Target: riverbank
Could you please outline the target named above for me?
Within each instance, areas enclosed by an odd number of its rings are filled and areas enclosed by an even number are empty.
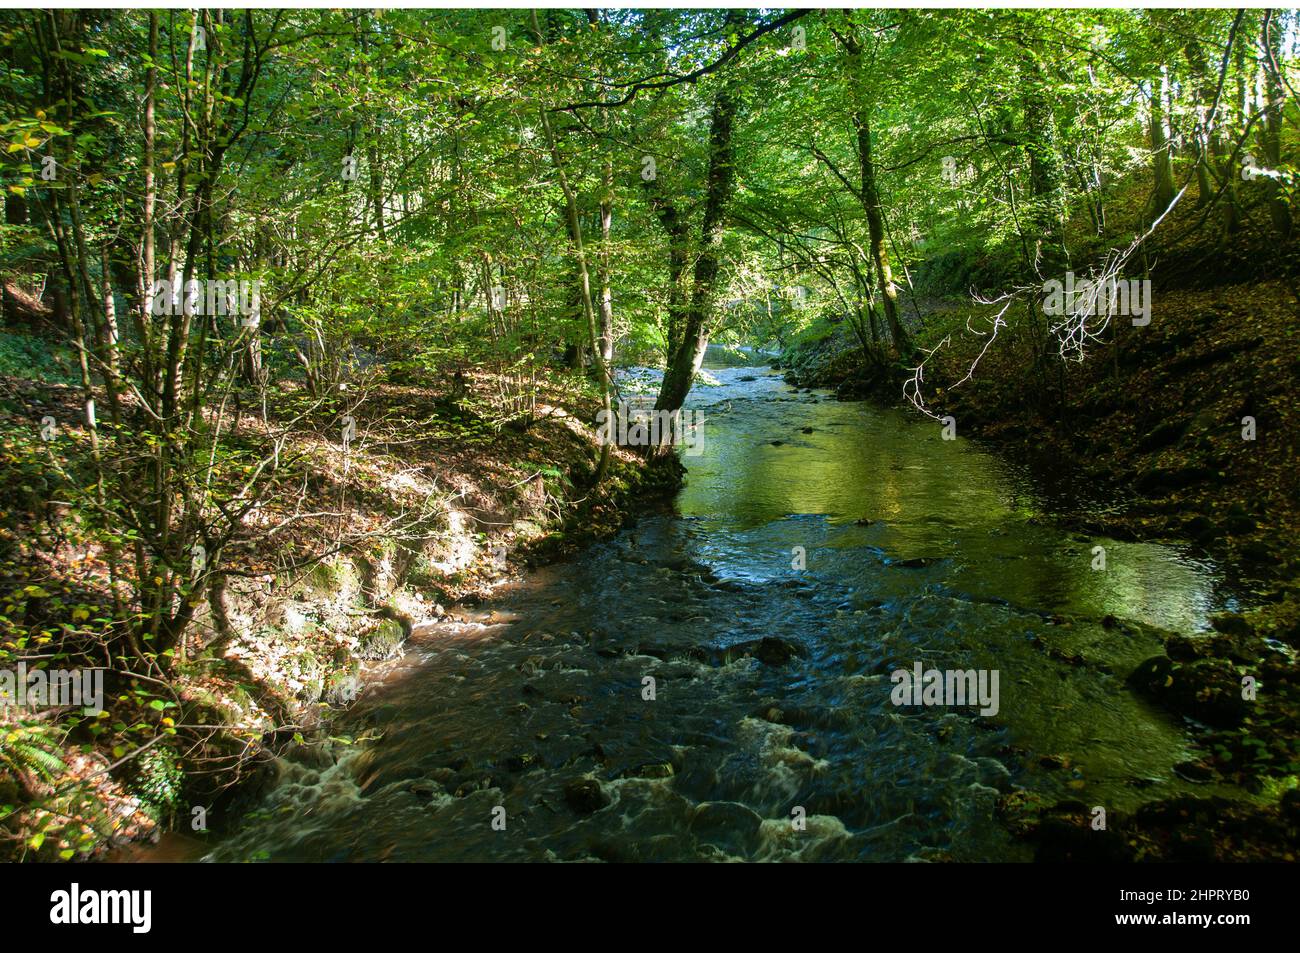
[[[1133,816],[1111,820],[1133,834],[1110,859],[1294,859],[1297,841],[1296,776],[1300,771],[1300,675],[1294,659],[1300,639],[1300,447],[1295,441],[1292,396],[1300,390],[1300,340],[1288,329],[1295,296],[1281,281],[1156,295],[1149,327],[1123,323],[1081,363],[1036,362],[1038,330],[1014,314],[993,344],[965,329],[988,327],[993,308],[965,303],[935,304],[918,344],[927,358],[920,398],[926,411],[1041,473],[1059,501],[1053,520],[1093,537],[1179,543],[1222,564],[1251,608],[1215,616],[1212,633],[1160,632],[1166,653],[1143,662],[1127,677],[1130,689],[1189,725],[1201,755],[1183,767],[1185,777],[1199,782],[1227,781],[1274,800],[1274,807],[1253,811],[1214,802],[1190,805],[1159,802]],[[845,333],[810,338],[781,357],[789,381],[799,387],[832,387],[841,399],[873,399],[903,406],[904,370],[869,365]],[[1071,840],[1090,831],[1088,813],[1072,803],[1027,805],[1019,800],[1007,805],[1012,828],[1040,839],[1040,858],[1094,857],[1098,842]],[[1189,839],[1177,833],[1195,815],[1201,832]]]
[[[919,349],[937,348],[925,363],[920,398],[935,417],[953,416],[958,434],[988,440],[1031,462],[1055,461],[1050,470],[1066,474],[1077,498],[1104,503],[1077,519],[1081,528],[1119,538],[1188,540],[1257,581],[1289,580],[1300,574],[1300,447],[1294,437],[1291,397],[1300,382],[1300,344],[1284,319],[1297,305],[1287,284],[1279,281],[1155,296],[1151,326],[1138,328],[1119,323],[1119,335],[1101,343],[1079,364],[1048,359],[1048,371],[1035,366],[1034,331],[1016,314],[985,353],[987,338],[964,332],[966,327],[984,328],[994,308],[946,301],[928,315]],[[905,371],[870,367],[841,332],[787,351],[781,361],[796,386],[831,387],[843,398],[876,397],[902,405]]]
[[[188,832],[219,828],[233,799],[257,786],[274,756],[325,737],[333,716],[364,694],[368,669],[397,657],[414,627],[455,617],[460,604],[474,604],[503,580],[611,534],[680,486],[680,471],[613,447],[606,479],[592,488],[600,452],[590,425],[599,406],[584,379],[557,373],[538,379],[527,414],[510,395],[513,381],[473,371],[439,387],[374,383],[348,403],[354,431],[341,441],[333,417],[301,422],[280,453],[295,468],[294,493],[266,499],[243,537],[229,547],[183,642],[146,672],[126,672],[104,649],[115,626],[105,543],[91,513],[62,502],[61,482],[84,463],[88,448],[78,393],[69,386],[9,375],[0,382],[0,449],[13,502],[0,529],[4,601],[0,660],[7,667],[26,659],[105,668],[105,713],[93,718],[67,707],[6,714],[0,792],[0,853],[11,859],[97,858],[116,846],[176,828]],[[32,426],[52,417],[61,439],[44,444]],[[260,427],[255,412],[235,410],[228,426]]]

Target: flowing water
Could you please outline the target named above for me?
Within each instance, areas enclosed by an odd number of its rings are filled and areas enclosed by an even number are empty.
[[[1135,662],[1160,651],[1158,639],[1114,618],[1194,633],[1228,600],[1215,568],[1171,547],[1079,537],[1043,520],[1044,499],[1029,476],[966,440],[942,440],[940,425],[915,415],[793,390],[771,368],[706,363],[718,386],[696,388],[692,404],[705,409],[704,454],[687,459],[689,478],[673,513],[650,517],[567,563],[546,567],[507,587],[466,620],[419,628],[401,661],[389,663],[335,730],[379,737],[312,764],[288,762],[259,807],[209,850],[212,860],[729,859],[1027,859],[1030,851],[1010,837],[994,815],[996,798],[1016,786],[1113,810],[1193,788],[1170,770],[1191,754],[1180,723],[1146,706],[1122,681]],[[926,668],[998,671],[998,712],[986,718],[973,707],[895,706],[891,671]],[[599,781],[604,808],[569,802],[564,786],[585,776]],[[761,661],[733,647],[769,636],[800,653]],[[1105,545],[1106,570],[1094,570],[1094,545]],[[1198,784],[1198,794],[1238,792]]]

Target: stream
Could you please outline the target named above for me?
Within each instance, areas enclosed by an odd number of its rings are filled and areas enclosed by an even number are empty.
[[[685,459],[689,478],[671,513],[649,516],[571,561],[540,568],[452,621],[417,628],[402,659],[384,665],[333,731],[379,739],[280,764],[278,777],[257,806],[204,850],[212,861],[725,860],[1029,860],[1031,848],[1012,839],[994,813],[999,794],[1016,788],[1120,811],[1178,793],[1243,797],[1239,789],[1185,782],[1171,769],[1193,755],[1182,723],[1150,707],[1123,683],[1133,664],[1162,650],[1158,639],[1113,623],[1125,619],[1189,633],[1208,629],[1207,615],[1235,604],[1216,567],[1176,547],[1089,538],[1052,525],[1047,491],[1031,475],[968,440],[942,440],[940,425],[921,416],[790,388],[772,368],[740,364],[714,352],[704,366],[716,385],[696,387],[691,404],[705,412],[703,454]],[[998,711],[986,717],[974,705],[894,705],[892,671],[924,669],[998,671]],[[1106,570],[1093,569],[1095,545],[1105,546]]]

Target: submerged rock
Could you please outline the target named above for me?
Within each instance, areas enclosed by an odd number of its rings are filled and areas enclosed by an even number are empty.
[[[803,649],[795,643],[782,638],[769,636],[761,639],[737,643],[714,652],[715,664],[725,665],[746,657],[756,658],[765,665],[778,666],[805,654]]]
[[[1215,727],[1230,727],[1240,724],[1248,711],[1248,703],[1242,699],[1241,677],[1229,660],[1206,658],[1182,664],[1175,663],[1165,656],[1157,656],[1141,662],[1127,680],[1130,686],[1174,712]]]
[[[903,568],[918,569],[929,568],[938,563],[939,559],[928,557],[914,557],[909,559],[899,560],[891,564]]]
[[[526,753],[519,755],[514,755],[506,758],[503,764],[507,771],[514,773],[519,773],[530,769],[536,766],[538,762],[537,755],[530,753]]]
[[[749,808],[739,803],[726,801],[700,803],[695,809],[690,820],[690,832],[699,840],[724,849],[747,850],[753,846],[762,825],[762,818]]]
[[[1209,543],[1222,536],[1222,532],[1216,524],[1207,517],[1200,515],[1189,519],[1182,527],[1182,531],[1191,539],[1201,543]]]
[[[610,803],[599,782],[592,778],[579,778],[569,781],[564,785],[563,794],[567,804],[576,813],[583,815],[590,815],[602,809]]]
[[[418,780],[413,782],[408,786],[408,790],[417,798],[421,800],[430,800],[436,795],[442,792],[441,786],[430,780]]]
[[[1173,772],[1182,779],[1195,783],[1208,783],[1215,779],[1215,772],[1211,767],[1202,762],[1196,761],[1186,761],[1173,766]]]
[[[1248,620],[1238,613],[1224,612],[1212,616],[1209,621],[1215,630],[1230,635],[1248,636],[1254,634],[1253,628]]]

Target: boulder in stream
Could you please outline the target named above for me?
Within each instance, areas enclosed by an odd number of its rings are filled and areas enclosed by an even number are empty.
[[[600,784],[596,779],[583,777],[569,781],[564,785],[563,792],[566,802],[572,810],[581,815],[590,815],[602,809],[610,803]]]

